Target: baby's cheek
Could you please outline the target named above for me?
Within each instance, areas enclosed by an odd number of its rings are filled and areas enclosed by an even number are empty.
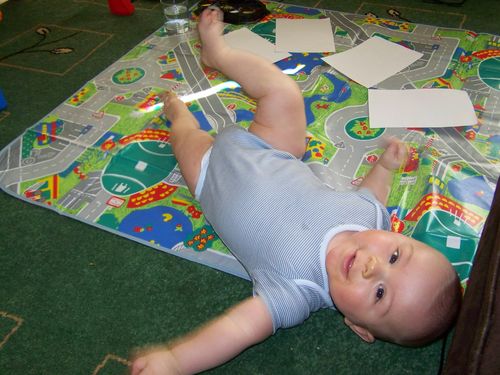
[[[342,287],[335,290],[334,294],[334,302],[339,309],[346,312],[356,311],[361,307],[363,300],[362,293],[358,288],[352,287]]]

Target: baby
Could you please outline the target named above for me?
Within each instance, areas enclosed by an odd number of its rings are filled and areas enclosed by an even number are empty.
[[[174,94],[164,94],[164,113],[171,122],[171,144],[189,190],[199,200],[205,216],[219,236],[245,268],[252,279],[255,294],[195,332],[167,346],[150,349],[134,360],[131,374],[183,374],[199,372],[226,362],[247,348],[267,338],[278,329],[300,324],[313,312],[323,308],[335,308],[344,315],[346,324],[365,341],[372,342],[377,338],[411,346],[425,344],[443,335],[450,327],[457,314],[461,295],[459,281],[451,265],[441,253],[418,241],[390,231],[389,215],[384,207],[390,189],[393,171],[401,166],[407,155],[404,144],[393,139],[356,191],[336,191],[322,183],[300,159],[305,151],[306,121],[303,97],[295,82],[270,63],[254,55],[228,47],[223,37],[222,13],[215,9],[207,9],[200,15],[199,32],[202,43],[201,61],[241,84],[246,93],[257,100],[257,110],[248,131],[236,126],[224,128],[215,139],[200,129],[197,121],[182,102]]]

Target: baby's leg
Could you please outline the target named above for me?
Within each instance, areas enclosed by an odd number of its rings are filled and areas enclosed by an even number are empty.
[[[305,133],[306,123],[303,99],[301,92],[295,82],[283,73],[273,64],[257,56],[242,50],[229,48],[222,35],[223,31],[222,12],[217,9],[206,9],[201,15],[198,27],[202,45],[202,51],[201,56],[203,63],[221,72],[229,78],[238,82],[249,95],[257,100],[257,109],[252,123],[249,130],[263,139],[277,149],[288,151],[297,157],[301,157],[305,150]]]
[[[201,161],[205,152],[209,149],[213,142],[213,138],[206,132],[200,129],[198,121],[196,119],[187,108],[185,104],[172,93],[165,93],[163,97],[164,101],[164,112],[166,116],[171,122],[171,133],[170,140],[174,154],[179,164],[180,169],[184,179],[192,195],[194,196],[197,182],[200,173]]]

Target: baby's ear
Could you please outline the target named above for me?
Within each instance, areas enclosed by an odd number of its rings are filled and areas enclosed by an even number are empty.
[[[347,318],[345,316],[344,320],[345,324],[359,336],[360,338],[369,343],[373,343],[375,340],[375,338],[371,332],[367,329],[352,322]]]

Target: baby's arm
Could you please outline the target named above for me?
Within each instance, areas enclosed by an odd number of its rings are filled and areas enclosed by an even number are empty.
[[[374,166],[365,177],[360,185],[360,187],[368,188],[382,204],[386,205],[392,181],[392,175],[393,171],[399,168],[405,161],[407,157],[407,150],[405,144],[395,138],[391,138],[386,149]]]
[[[273,328],[271,316],[263,300],[259,297],[250,297],[229,310],[224,314],[199,329],[167,347],[154,349],[144,354],[133,362],[131,375],[148,374],[192,374],[214,367],[231,359],[247,348],[269,337],[273,333]]]

